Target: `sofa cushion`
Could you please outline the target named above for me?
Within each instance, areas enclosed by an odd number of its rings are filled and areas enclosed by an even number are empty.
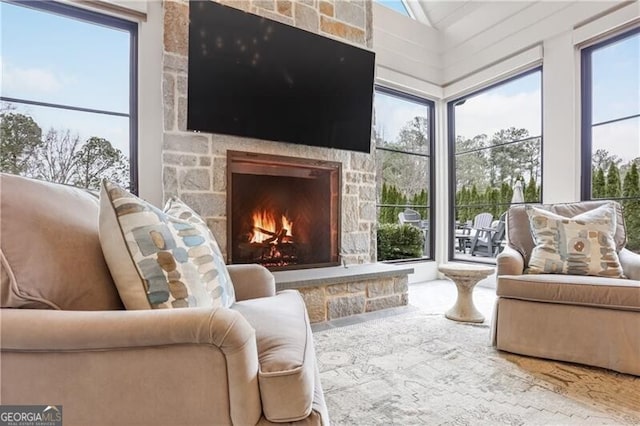
[[[623,274],[613,238],[616,227],[616,216],[613,204],[609,203],[595,209],[584,212],[571,218],[567,218],[533,206],[526,206],[525,209],[529,217],[531,232],[536,244],[532,251],[531,257],[528,264],[527,273],[549,273],[579,275],[590,275],[622,278]]]
[[[511,275],[499,276],[497,282],[497,296],[502,297],[541,302],[591,306],[607,308],[640,311],[640,281],[589,276],[548,275]]]
[[[508,211],[506,224],[508,243],[512,247],[521,253],[525,260],[525,264],[528,264],[533,249],[535,245],[529,226],[529,220],[524,205],[512,206]],[[612,203],[616,211],[616,228],[614,239],[618,253],[626,244],[626,237],[625,224],[622,209],[620,203],[609,201],[602,201],[587,201],[571,203],[546,205],[536,205],[536,207],[544,209],[565,217],[573,217],[579,214],[599,207],[605,204]]]
[[[272,297],[246,300],[237,303],[231,308],[240,312],[256,330],[259,365],[259,383],[264,415],[271,422],[288,422],[306,418],[311,411],[314,398],[314,379],[315,359],[312,336],[304,301],[296,290],[285,290]]]
[[[173,200],[168,206],[177,216],[172,216],[131,194],[114,184],[104,181],[101,190],[100,223],[100,239],[105,257],[123,302],[128,309],[171,308],[195,306],[202,307],[229,307],[234,301],[233,287],[215,240],[202,220],[194,212],[177,200]]]
[[[69,310],[111,310],[124,308],[103,256],[98,236],[98,218],[99,204],[97,196],[85,190],[64,185],[35,180],[7,174],[0,174],[0,236],[1,285],[0,294],[2,308],[43,308]]]

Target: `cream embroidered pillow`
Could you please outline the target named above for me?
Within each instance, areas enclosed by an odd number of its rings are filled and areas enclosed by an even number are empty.
[[[590,275],[619,278],[624,276],[616,250],[616,245],[613,238],[616,230],[616,214],[614,204],[607,204],[570,218],[563,217],[545,210],[532,206],[526,206],[526,211],[528,215],[533,239],[536,245],[533,250],[527,271],[529,273],[539,273],[581,275]]]
[[[103,181],[101,188],[99,234],[104,255],[126,309],[172,308],[185,307],[228,307],[235,302],[233,287],[216,242],[206,225],[192,210],[175,200],[168,204],[168,208],[178,216],[163,211],[109,182]]]

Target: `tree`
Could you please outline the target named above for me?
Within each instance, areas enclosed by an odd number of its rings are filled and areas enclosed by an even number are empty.
[[[535,202],[539,201],[538,189],[536,183],[536,182],[533,176],[531,176],[528,183],[526,185],[524,189],[524,192],[525,202]]]
[[[622,161],[618,156],[610,154],[607,150],[603,149],[597,149],[592,156],[592,166],[593,170],[597,169],[608,170],[612,164],[618,166]]]
[[[77,166],[77,156],[81,149],[82,144],[78,135],[72,135],[69,130],[61,131],[51,128],[47,133],[43,142],[38,148],[35,155],[37,163],[34,166],[33,176],[48,181],[66,184],[73,184],[76,176]]]
[[[613,198],[619,198],[621,195],[621,185],[619,171],[617,165],[613,163],[610,163],[607,173],[606,186],[606,197]]]
[[[640,178],[637,165],[633,162],[624,178],[623,191],[623,196],[631,198],[623,201],[624,214],[628,241],[626,247],[637,253],[640,253]]]
[[[592,198],[604,198],[606,193],[606,182],[604,172],[602,168],[598,167],[596,171],[593,175],[592,186]]]
[[[36,150],[42,143],[42,130],[32,118],[32,117],[17,113],[3,112],[0,116],[0,171],[13,174],[27,174],[31,161]]]
[[[119,149],[113,147],[109,141],[103,138],[95,137],[91,137],[82,147],[80,151],[75,154],[74,160],[76,168],[74,185],[89,188],[98,189],[102,178],[106,177],[122,186],[126,186],[129,179],[129,165],[127,160]]]

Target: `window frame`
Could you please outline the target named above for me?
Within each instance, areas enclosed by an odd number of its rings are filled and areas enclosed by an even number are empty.
[[[592,162],[593,148],[592,131],[594,126],[607,124],[632,118],[640,117],[640,112],[639,114],[612,119],[599,123],[593,123],[592,108],[593,110],[592,85],[593,81],[592,77],[592,54],[594,51],[640,33],[640,26],[624,31],[606,39],[582,48],[580,52],[580,70],[581,122],[580,126],[581,132],[581,183],[580,196],[582,201],[587,201],[592,200]],[[618,201],[628,199],[624,197],[618,198],[606,198]]]
[[[423,105],[428,107],[428,113],[427,118],[429,122],[428,136],[429,140],[428,154],[419,153],[408,151],[391,149],[375,144],[376,154],[378,150],[398,153],[408,155],[415,155],[424,158],[428,158],[429,170],[428,176],[429,182],[428,188],[424,188],[428,191],[427,206],[419,207],[428,209],[429,215],[429,225],[428,240],[429,256],[425,256],[418,258],[383,261],[386,263],[402,263],[422,261],[435,261],[435,241],[436,219],[435,198],[436,186],[435,182],[436,178],[435,169],[435,101],[422,97],[378,84],[374,84],[374,95],[379,92],[383,94]],[[384,205],[378,204],[378,189],[376,186],[376,217],[378,209]],[[399,207],[411,208],[413,206],[405,205]]]
[[[456,159],[455,106],[468,99],[510,82],[540,71],[541,86],[540,119],[541,119],[540,128],[540,199],[543,200],[544,188],[544,181],[542,178],[544,174],[544,128],[543,109],[544,105],[543,78],[543,65],[538,65],[481,88],[447,102],[447,143],[449,155],[448,156],[448,179],[449,183],[448,206],[448,216],[449,221],[448,238],[449,243],[447,252],[447,260],[452,261],[474,263],[491,263],[489,262],[475,261],[455,257],[455,229],[456,191]],[[524,139],[509,142],[509,144],[528,140],[538,136],[531,136]],[[489,147],[484,150],[493,149]]]
[[[5,3],[24,7],[106,27],[126,31],[130,34],[129,55],[129,114],[121,113],[99,109],[95,109],[26,99],[0,96],[0,100],[8,102],[74,111],[125,117],[129,118],[129,165],[130,183],[129,188],[131,192],[137,195],[139,190],[138,163],[138,44],[138,23],[121,18],[54,1],[47,1],[29,0],[25,1],[9,0],[0,0]]]

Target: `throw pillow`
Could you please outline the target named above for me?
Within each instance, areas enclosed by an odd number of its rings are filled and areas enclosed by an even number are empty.
[[[174,200],[167,205],[178,217],[159,209],[110,182],[103,181],[101,189],[99,231],[100,240],[104,255],[126,309],[172,308],[185,307],[229,307],[234,301],[233,287],[216,242],[206,225],[195,213],[183,204]]]
[[[529,273],[541,273],[583,275],[591,275],[618,278],[624,277],[617,252],[614,237],[616,226],[616,213],[613,204],[606,204],[597,208],[578,215],[571,218],[567,218],[533,206],[526,206],[526,210],[529,220],[533,239],[536,245],[532,252],[527,271]]]

